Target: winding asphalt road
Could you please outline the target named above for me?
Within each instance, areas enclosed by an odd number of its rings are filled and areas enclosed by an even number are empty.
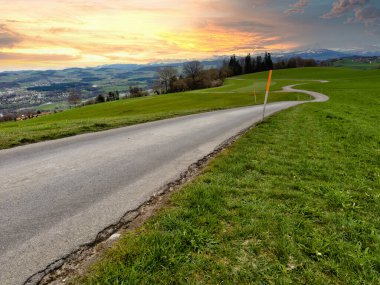
[[[167,183],[174,180],[192,164],[210,153],[220,144],[261,119],[263,106],[253,106],[205,113],[164,120],[57,140],[33,144],[0,151],[0,285],[24,284],[27,278],[86,243],[93,241],[100,231],[119,220],[126,212],[137,208]],[[279,111],[304,103],[303,101],[271,103],[267,107],[267,116]],[[284,92],[301,92],[315,97],[314,103],[328,100],[327,96],[314,92],[293,89],[293,85],[284,88]]]

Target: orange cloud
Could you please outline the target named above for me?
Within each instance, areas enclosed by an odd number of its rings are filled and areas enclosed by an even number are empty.
[[[237,29],[233,29],[209,23],[204,27],[191,30],[185,30],[179,33],[169,33],[169,32],[162,34],[162,38],[166,40],[171,46],[177,47],[177,51],[183,51],[191,53],[195,50],[204,55],[220,54],[243,53],[257,51],[261,51],[265,49],[271,50],[276,46],[275,43],[281,39],[277,36],[273,36],[269,37],[256,32],[241,31]],[[287,48],[293,47],[293,45],[285,44]]]
[[[259,20],[253,21],[249,15],[231,10],[234,5],[227,1],[191,0],[177,1],[174,6],[172,0],[154,0],[147,2],[136,0],[65,0],[59,1],[37,0],[13,0],[12,2],[0,0],[0,8],[6,19],[0,21],[0,43],[1,69],[19,66],[24,68],[45,65],[52,67],[87,66],[110,63],[159,61],[172,59],[199,58],[236,53],[243,53],[266,49],[271,51],[278,48],[293,48],[296,44],[285,41],[281,36],[268,32],[269,26]],[[238,5],[251,5],[246,0]],[[263,0],[256,0],[255,3],[262,4]],[[244,10],[245,6],[238,7]]]

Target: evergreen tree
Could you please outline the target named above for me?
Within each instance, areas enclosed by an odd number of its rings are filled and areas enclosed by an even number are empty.
[[[234,54],[230,59],[229,64],[230,69],[231,69],[234,76],[237,75],[241,75],[243,72],[243,68],[239,61]]]
[[[252,63],[252,59],[250,54],[248,54],[245,58],[244,69],[244,73],[251,73],[253,72]]]
[[[231,70],[233,74],[233,75],[237,75],[236,72],[237,60],[235,55],[231,56],[229,63],[229,65],[228,65]]]
[[[98,95],[95,99],[95,103],[102,103],[106,101],[105,97],[102,95]]]
[[[252,62],[251,65],[252,67],[252,71],[253,73],[257,72],[257,63],[255,58],[252,58]]]
[[[271,54],[266,52],[265,55],[264,61],[265,65],[265,70],[273,70],[273,62],[271,56]]]
[[[287,67],[288,68],[296,68],[297,66],[297,62],[296,58],[291,58],[288,60]]]
[[[265,67],[266,66],[263,66],[264,63],[261,56],[257,56],[256,61],[256,68],[257,72],[259,72],[264,71]]]
[[[235,58],[234,67],[234,73],[235,75],[239,75],[243,74],[243,67],[239,60]]]

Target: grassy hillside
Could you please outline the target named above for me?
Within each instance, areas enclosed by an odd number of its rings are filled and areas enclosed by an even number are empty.
[[[277,114],[250,131],[209,165],[201,176],[171,197],[169,205],[140,229],[127,233],[118,244],[106,254],[87,276],[77,280],[77,284],[380,284],[380,97],[380,70],[362,71],[335,69],[308,69],[304,70],[286,70],[275,73],[277,84],[305,79],[330,79],[328,84],[308,83],[303,88],[325,93],[332,98],[329,102],[302,105]],[[260,81],[263,75],[245,76]]]
[[[101,130],[144,122],[205,111],[249,105],[254,104],[253,91],[254,85],[257,90],[257,105],[262,103],[267,73],[263,73],[256,77],[250,76],[244,76],[227,79],[224,86],[217,88],[181,93],[124,100],[100,104],[69,110],[64,112],[27,121],[4,123],[0,124],[0,148],[7,148],[18,145],[69,136],[77,134]],[[296,94],[273,93],[269,101],[298,100],[308,99],[306,95]],[[274,82],[274,88],[278,90],[289,81],[280,79]]]

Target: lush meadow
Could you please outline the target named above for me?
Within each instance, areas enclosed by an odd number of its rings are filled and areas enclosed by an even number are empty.
[[[84,284],[380,284],[380,70],[364,71],[337,69],[305,69],[301,70],[284,70],[275,73],[275,88],[287,83],[313,79],[327,79],[330,83],[306,83],[303,88],[322,92],[330,96],[330,102],[305,104],[277,114],[250,131],[231,147],[226,150],[205,169],[202,175],[172,196],[167,206],[140,228],[126,234],[91,270],[87,276],[76,279],[75,283]],[[266,75],[257,75],[241,77],[261,82]]]

